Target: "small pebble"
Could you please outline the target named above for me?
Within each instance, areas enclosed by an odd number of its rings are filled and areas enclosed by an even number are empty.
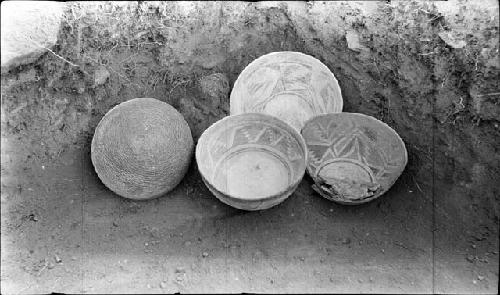
[[[108,70],[103,66],[102,66],[98,68],[97,69],[94,74],[94,82],[95,86],[98,86],[103,84],[107,81],[110,76],[110,74]]]
[[[208,258],[208,253],[207,252],[203,252],[202,255],[202,257],[206,258],[207,256]]]
[[[470,262],[471,263],[475,262],[474,261],[474,256],[470,255],[467,255],[466,260]]]
[[[477,276],[479,277],[477,277],[479,281],[485,280],[483,279],[486,277],[479,275]]]
[[[385,253],[385,250],[383,249],[380,250],[382,251],[380,252]]]
[[[477,281],[475,280],[471,281],[474,283],[472,284],[477,284]]]
[[[351,239],[349,238],[345,238],[343,239],[342,240],[342,244],[350,244],[351,243]]]
[[[118,224],[115,222],[114,222],[111,224],[115,227],[118,227]]]
[[[55,262],[57,263],[61,263],[62,261],[62,260],[57,254],[53,257],[55,258]]]
[[[49,262],[47,266],[48,269],[52,269],[56,266],[51,262]]]
[[[487,238],[481,235],[477,234],[478,235],[473,235],[473,237],[474,237],[476,241],[481,241],[486,239]]]
[[[474,249],[476,249],[476,246],[477,245],[473,244],[470,246]]]
[[[160,282],[160,288],[165,289],[167,287],[167,283],[165,281],[161,281],[163,282]]]

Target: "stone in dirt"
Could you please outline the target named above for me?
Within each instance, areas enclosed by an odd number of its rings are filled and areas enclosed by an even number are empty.
[[[62,263],[62,259],[56,254],[54,257],[56,263]]]
[[[356,31],[352,30],[348,30],[346,34],[346,38],[347,44],[349,49],[356,51],[366,50],[367,48],[360,43],[360,38],[359,34]]]
[[[56,44],[62,16],[65,3],[42,1],[26,1],[7,1],[2,3],[1,12],[1,69],[33,62],[41,55]]]
[[[470,262],[471,263],[473,263],[475,259],[476,258],[472,255],[467,255],[466,260]]]
[[[449,31],[443,31],[438,33],[438,35],[445,43],[453,48],[459,49],[464,47],[467,45],[465,41],[460,38],[456,33]]]
[[[210,99],[212,107],[216,108],[222,104],[227,98],[229,94],[230,90],[229,81],[226,75],[219,73],[215,73],[210,75],[200,78],[198,82],[201,92],[205,95]]]
[[[103,66],[101,66],[97,68],[94,74],[94,87],[96,86],[103,85],[107,81],[110,76],[110,74],[108,70]]]
[[[351,242],[351,239],[349,238],[344,238],[343,240],[342,238],[342,243],[347,245],[348,244],[352,243]]]

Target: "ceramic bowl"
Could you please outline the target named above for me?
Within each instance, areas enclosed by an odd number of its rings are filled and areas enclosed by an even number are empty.
[[[322,196],[333,201],[344,204],[358,204],[370,201],[385,193],[394,183],[403,171],[407,163],[407,153],[404,142],[393,129],[381,121],[367,115],[356,113],[339,113],[318,116],[307,121],[301,133],[306,141],[309,157],[307,171],[314,181],[313,188]]]
[[[307,150],[304,139],[297,131],[284,122],[272,116],[258,113],[247,113],[223,118],[206,129],[199,139],[196,149],[196,159],[200,173],[204,182],[211,192],[221,201],[236,208],[246,210],[258,210],[270,208],[284,201],[296,189],[306,170]]]
[[[317,115],[327,113],[337,113],[342,111],[343,101],[338,81],[330,70],[316,58],[299,52],[286,51],[282,52],[275,52],[264,55],[251,62],[241,73],[234,84],[230,97],[230,115],[250,112],[265,113],[276,116],[291,125],[299,132],[307,120]]]

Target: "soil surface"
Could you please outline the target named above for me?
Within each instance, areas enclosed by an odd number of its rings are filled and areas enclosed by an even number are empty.
[[[389,4],[382,2],[258,2],[180,2],[68,3],[56,46],[33,62],[2,70],[1,215],[1,290],[3,294],[60,292],[73,293],[273,292],[468,293],[497,293],[500,159],[498,31],[498,4],[488,0],[480,8],[471,1],[453,1],[453,5],[408,1]],[[322,198],[311,189],[312,181],[307,175],[295,193],[283,203],[266,211],[244,212],[220,203],[203,184],[194,159],[185,178],[172,192],[155,200],[136,202],[116,196],[99,181],[90,160],[90,143],[95,127],[107,111],[119,103],[137,97],[153,97],[171,104],[185,116],[196,141],[206,128],[229,113],[229,90],[244,67],[256,58],[271,51],[299,51],[318,58],[330,68],[339,81],[344,100],[344,111],[364,113],[379,118],[397,131],[405,142],[409,155],[409,165],[392,188],[380,198],[360,206],[342,206]]]

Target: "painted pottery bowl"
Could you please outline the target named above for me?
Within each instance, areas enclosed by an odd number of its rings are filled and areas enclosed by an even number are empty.
[[[314,181],[313,188],[322,196],[333,201],[344,204],[358,204],[367,202],[378,197],[387,191],[402,173],[407,163],[407,152],[404,143],[397,133],[385,123],[370,116],[356,113],[323,114],[307,121],[301,133],[306,141],[309,157],[307,171]]]
[[[206,129],[199,139],[196,149],[196,159],[200,173],[204,182],[211,192],[221,201],[236,208],[246,210],[258,210],[270,208],[284,201],[296,189],[306,170],[307,150],[304,139],[297,131],[287,124],[273,116],[257,113],[247,113],[223,118]]]
[[[107,187],[122,197],[139,200],[156,198],[172,190],[181,180],[187,171],[193,153],[194,145],[190,129],[183,117],[177,110],[165,102],[152,98],[136,98],[120,104],[109,110],[96,127],[91,146],[91,159],[98,176]]]
[[[297,52],[287,51],[283,52],[275,52],[264,55],[251,62],[241,73],[234,84],[230,97],[230,115],[252,112],[266,113],[277,117],[291,125],[299,132],[307,120],[317,115],[327,113],[337,113],[342,111],[343,101],[340,88],[337,80],[331,71],[317,59],[311,56]]]

